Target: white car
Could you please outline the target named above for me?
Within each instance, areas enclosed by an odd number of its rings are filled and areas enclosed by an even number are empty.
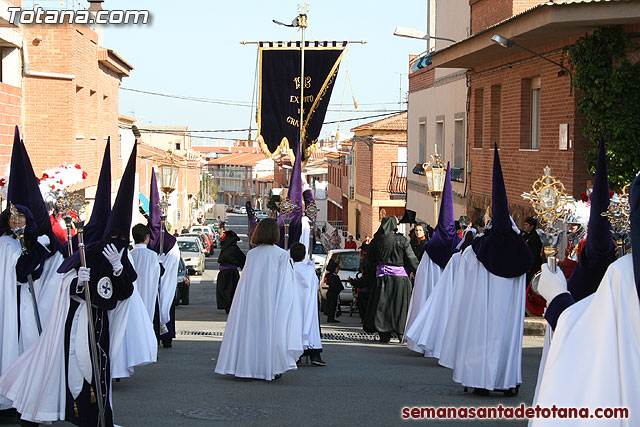
[[[179,236],[177,240],[181,255],[187,268],[192,271],[197,275],[203,273],[205,269],[205,256],[199,237],[183,236],[185,237]]]
[[[337,249],[335,250],[330,250],[326,256],[320,275],[319,288],[321,311],[326,301],[326,295],[328,288],[325,278],[327,265],[334,255],[338,255],[342,257],[344,261],[344,266],[339,270],[338,274],[344,287],[339,296],[339,305],[350,305],[353,300],[353,290],[351,284],[347,279],[355,278],[360,266],[360,249]]]
[[[210,226],[204,225],[195,225],[191,227],[189,231],[191,233],[203,233],[203,232],[211,235],[215,235],[213,230]]]

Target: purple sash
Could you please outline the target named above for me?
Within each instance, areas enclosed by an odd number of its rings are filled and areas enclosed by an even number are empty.
[[[376,277],[391,276],[398,276],[407,277],[406,269],[402,266],[397,266],[381,264],[377,264]]]
[[[236,270],[237,268],[236,266],[230,265],[220,265],[219,268],[220,271],[229,270]]]

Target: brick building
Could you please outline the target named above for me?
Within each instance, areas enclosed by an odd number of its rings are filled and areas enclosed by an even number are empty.
[[[428,62],[433,51],[450,45],[452,41],[430,39],[429,50],[421,57],[412,57],[410,61],[408,109],[408,162],[410,171],[407,178],[407,208],[416,212],[416,219],[435,226],[435,200],[428,194],[425,176],[421,167],[414,166],[430,162],[437,145],[437,151],[445,165],[449,162],[452,169],[452,186],[455,218],[466,213],[465,180],[467,153],[467,83],[466,68],[436,68]],[[470,9],[468,0],[431,0],[428,9],[431,35],[458,40],[468,37],[470,25],[469,21]]]
[[[22,125],[22,62],[21,57],[22,35],[21,29],[8,21],[9,17],[8,7],[20,6],[22,0],[0,0],[0,165],[6,165],[10,161],[11,149],[13,143],[14,129],[15,125]],[[3,169],[0,173],[4,173]]]
[[[579,38],[599,26],[621,25],[627,33],[639,33],[640,7],[639,2],[568,1],[470,0],[470,22],[472,35],[459,42],[438,50],[431,55],[435,69],[467,68],[468,104],[468,162],[466,196],[468,215],[474,218],[482,213],[491,200],[492,146],[498,144],[512,216],[520,226],[524,216],[531,214],[531,208],[520,196],[540,176],[545,165],[551,166],[553,174],[562,181],[570,194],[576,196],[585,190],[589,178],[583,153],[588,143],[580,130],[580,116],[576,109],[576,99],[570,92],[570,76],[559,67],[516,46],[506,49],[491,40],[497,34],[514,41],[558,63],[568,65],[568,59],[565,47],[574,43]]]

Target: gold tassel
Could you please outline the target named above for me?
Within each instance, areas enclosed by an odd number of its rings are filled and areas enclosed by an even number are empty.
[[[76,418],[79,417],[79,412],[77,404],[75,400],[74,399],[73,407],[74,415]]]
[[[90,401],[92,404],[97,402],[95,393],[93,387],[91,387],[90,390]]]

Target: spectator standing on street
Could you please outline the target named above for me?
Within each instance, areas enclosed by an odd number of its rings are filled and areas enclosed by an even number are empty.
[[[248,253],[242,275],[239,281],[228,318],[215,370],[219,374],[248,378],[263,379],[269,381],[279,378],[285,371],[297,368],[296,362],[303,351],[302,315],[298,302],[297,290],[294,284],[294,274],[293,265],[288,252],[276,246],[281,238],[277,221],[271,218],[265,218],[258,223],[252,235],[251,244],[252,249]]]
[[[334,230],[329,240],[330,248],[331,249],[341,249],[341,243],[342,241],[340,237],[337,229],[334,229]]]
[[[341,256],[334,256],[327,265],[325,277],[328,288],[326,296],[327,300],[326,301],[324,313],[327,315],[327,323],[340,323],[340,321],[335,319],[336,312],[338,307],[339,297],[340,293],[344,288],[340,279],[337,273],[342,266],[343,260]]]
[[[357,247],[356,243],[354,240],[354,239],[353,235],[349,235],[348,238],[347,242],[345,242],[344,249],[356,249]]]
[[[236,233],[232,230],[227,230],[222,237],[222,245],[218,260],[220,266],[216,284],[216,299],[218,309],[224,309],[226,313],[229,313],[240,276],[238,270],[244,268],[246,257],[237,244],[240,240]]]
[[[414,233],[410,240],[411,247],[418,261],[420,261],[422,257],[424,250],[424,245],[428,240],[426,233],[425,227],[421,224],[417,224],[414,228]]]

